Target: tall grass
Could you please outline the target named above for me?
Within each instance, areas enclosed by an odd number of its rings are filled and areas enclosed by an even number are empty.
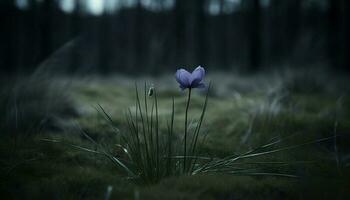
[[[208,98],[208,93],[207,93],[202,110],[202,112],[197,122],[195,130],[189,130],[188,125],[188,113],[190,102],[190,92],[189,94],[186,107],[185,121],[184,138],[180,141],[175,141],[174,135],[175,101],[172,97],[171,112],[170,119],[166,121],[167,126],[166,133],[160,131],[160,123],[158,105],[157,90],[151,87],[148,95],[146,83],[144,86],[143,99],[140,97],[137,85],[135,90],[136,100],[134,113],[129,109],[126,115],[126,119],[129,131],[121,135],[124,151],[129,159],[128,171],[132,171],[132,174],[141,180],[146,183],[155,183],[165,177],[187,174],[191,174],[197,164],[198,158],[196,149],[198,142],[198,138],[206,109]]]

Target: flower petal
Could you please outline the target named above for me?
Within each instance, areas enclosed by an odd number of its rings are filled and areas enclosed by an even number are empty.
[[[181,69],[177,70],[177,71],[175,75],[177,81],[180,85],[181,88],[187,88],[191,86],[192,78],[191,79],[191,74],[187,71],[184,69]]]
[[[192,86],[198,85],[201,82],[205,75],[205,71],[203,67],[199,66],[192,72],[191,76],[192,74],[192,83],[191,81]]]

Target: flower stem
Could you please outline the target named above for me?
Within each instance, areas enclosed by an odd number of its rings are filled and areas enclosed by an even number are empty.
[[[186,107],[185,116],[185,127],[184,144],[184,158],[183,171],[185,174],[186,170],[186,161],[187,145],[187,132],[188,126],[187,128],[188,122],[187,124],[188,118],[188,111],[190,103],[191,95],[191,88],[189,88],[188,98]]]

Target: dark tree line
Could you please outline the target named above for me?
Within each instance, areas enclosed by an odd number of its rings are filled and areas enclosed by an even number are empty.
[[[270,0],[269,6],[263,5],[261,0],[243,0],[233,12],[225,12],[225,0],[218,0],[220,11],[214,15],[208,12],[208,0],[195,0],[191,1],[177,0],[172,9],[151,11],[143,7],[140,0],[133,7],[119,10],[114,13],[105,13],[99,16],[94,16],[82,12],[81,5],[76,3],[75,12],[67,14],[60,10],[55,1],[45,0],[40,4],[32,0],[30,9],[22,10],[16,8],[11,0],[3,0],[0,4],[0,18],[1,22],[0,43],[0,61],[1,73],[24,73],[32,71],[43,61],[64,44],[72,40],[76,39],[72,48],[59,67],[64,68],[69,72],[85,71],[106,74],[113,71],[132,73],[159,73],[165,70],[172,70],[182,65],[193,66],[200,64],[213,69],[237,69],[248,72],[256,72],[274,66],[289,64],[293,67],[324,63],[336,69],[346,70],[349,63],[349,0],[323,0],[327,3],[320,5],[315,0]],[[163,1],[153,1],[161,4]]]

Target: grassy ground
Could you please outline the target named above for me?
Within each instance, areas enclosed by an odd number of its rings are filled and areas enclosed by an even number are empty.
[[[204,156],[221,157],[244,152],[265,143],[277,136],[283,138],[291,136],[275,148],[281,148],[304,143],[331,136],[340,135],[325,141],[311,144],[270,155],[243,160],[248,163],[255,162],[280,161],[289,162],[282,165],[265,165],[266,171],[284,172],[299,176],[297,179],[293,178],[266,176],[240,176],[224,174],[211,174],[168,178],[155,185],[139,185],[128,179],[106,158],[78,150],[70,146],[59,143],[48,142],[43,139],[52,139],[93,149],[94,145],[81,135],[82,129],[98,142],[109,146],[110,150],[118,154],[117,137],[103,117],[95,109],[98,103],[106,109],[120,130],[125,131],[125,112],[128,107],[133,108],[135,100],[134,87],[134,80],[123,77],[112,77],[104,79],[95,78],[87,79],[77,78],[73,80],[69,91],[78,114],[62,118],[56,128],[46,128],[34,134],[1,134],[0,147],[0,194],[7,199],[105,199],[108,187],[112,187],[111,199],[328,199],[346,199],[350,197],[350,140],[349,136],[350,126],[350,101],[348,90],[340,80],[325,83],[326,80],[308,79],[303,76],[287,77],[282,75],[270,76],[239,77],[234,75],[213,74],[210,78],[214,84],[211,93],[203,131],[207,135],[206,143],[199,148]],[[182,132],[186,95],[178,90],[173,77],[163,77],[155,79],[147,78],[147,82],[152,82],[159,90],[161,128],[165,129],[165,120],[170,114],[171,97],[175,96],[176,105],[175,129],[180,138]],[[191,105],[190,119],[199,115],[204,98],[202,93],[196,92]],[[141,86],[144,80],[139,80]]]

